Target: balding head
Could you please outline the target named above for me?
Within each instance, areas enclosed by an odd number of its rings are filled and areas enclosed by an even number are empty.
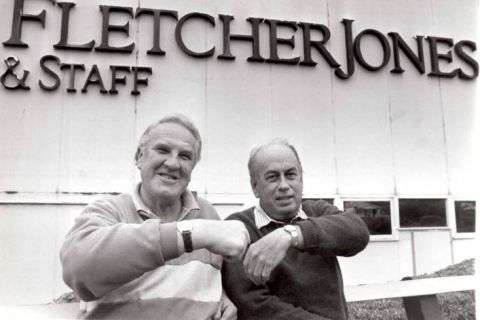
[[[256,169],[258,166],[256,161],[256,157],[259,152],[271,146],[279,145],[284,146],[290,149],[293,153],[298,163],[298,167],[301,175],[303,176],[303,171],[300,159],[296,150],[294,146],[289,143],[286,139],[281,138],[277,138],[267,143],[253,148],[250,153],[248,163],[248,167],[250,179],[251,183],[256,180]]]
[[[145,144],[148,139],[149,133],[156,127],[166,123],[174,123],[179,125],[183,127],[189,131],[194,137],[196,142],[195,149],[195,163],[198,163],[201,157],[201,153],[202,143],[200,135],[198,130],[193,123],[189,118],[183,115],[178,113],[174,113],[166,116],[159,120],[149,125],[142,135],[139,141],[135,155],[135,161],[137,164],[141,149]]]

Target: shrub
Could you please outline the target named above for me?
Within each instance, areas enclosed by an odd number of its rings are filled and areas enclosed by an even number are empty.
[[[349,308],[350,319],[355,320],[407,320],[401,299],[383,299],[363,302],[353,302],[348,304]],[[472,291],[457,292],[441,294],[437,295],[440,304],[442,309],[443,316],[445,320],[475,320],[475,299],[473,290]],[[414,278],[426,278],[451,276],[470,275],[474,274],[474,260],[470,259],[457,264],[453,265],[428,275],[422,275]]]
[[[406,314],[403,307],[402,299],[397,298],[395,299],[383,299],[361,302],[352,302],[348,304],[349,312],[351,320],[407,320]],[[440,304],[442,309],[444,320],[475,320],[475,299],[473,290],[464,292],[457,292],[441,294],[437,295]],[[421,275],[414,278],[427,278],[466,275],[470,275],[474,274],[474,260],[470,259],[430,274]],[[79,300],[73,292],[68,292],[53,300],[56,303],[61,303],[78,302]]]

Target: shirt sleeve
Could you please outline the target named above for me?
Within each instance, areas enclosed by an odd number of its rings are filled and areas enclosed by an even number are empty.
[[[176,223],[160,224],[159,220],[153,219],[147,220],[140,224],[136,223],[125,223],[119,216],[118,211],[113,204],[104,200],[89,204],[75,221],[74,225],[68,234],[61,249],[60,256],[63,269],[63,277],[66,284],[71,287],[82,300],[87,301],[98,299],[110,291],[164,264],[168,260],[178,256],[176,228]]]
[[[225,261],[222,270],[224,287],[229,297],[236,306],[239,320],[262,320],[266,319],[273,320],[332,320],[310,312],[300,307],[281,300],[278,296],[272,295],[267,285],[263,285],[257,286],[246,277],[241,261]]]
[[[369,232],[366,226],[360,218],[355,213],[348,213],[341,211],[336,207],[324,201],[321,200],[317,201],[308,201],[304,202],[304,209],[309,218],[295,223],[300,227],[304,239],[305,249],[326,256],[352,256],[363,250],[369,242]]]

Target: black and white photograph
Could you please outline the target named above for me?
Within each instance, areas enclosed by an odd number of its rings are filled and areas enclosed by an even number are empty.
[[[479,320],[476,267],[480,254],[480,244],[476,238],[480,148],[479,67],[480,3],[476,0],[288,0],[0,0],[0,319],[326,320]]]

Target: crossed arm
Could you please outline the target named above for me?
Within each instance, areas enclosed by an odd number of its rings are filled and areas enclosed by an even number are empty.
[[[362,250],[368,242],[369,238],[368,230],[359,217],[353,214],[348,214],[340,211],[335,207],[324,202],[304,203],[304,208],[309,218],[295,223],[300,236],[299,245],[294,249],[289,249],[292,245],[291,236],[280,227],[265,235],[265,231],[257,229],[251,215],[244,213],[234,215],[231,219],[238,219],[245,223],[250,232],[250,236],[254,242],[250,246],[242,263],[228,261],[224,262],[223,273],[223,280],[225,289],[238,308],[239,319],[286,319],[290,320],[305,319],[327,319],[304,308],[309,305],[296,300],[290,295],[283,296],[275,294],[278,289],[271,288],[290,280],[279,278],[270,279],[271,273],[284,259],[288,251],[299,250],[308,255],[318,255],[326,258],[338,256],[351,256]],[[332,283],[325,285],[325,290],[331,290]],[[281,277],[282,271],[277,271],[281,273],[274,277]],[[334,299],[331,303],[336,303]]]
[[[368,230],[362,221],[357,215],[343,212],[339,210],[334,206],[324,202],[318,203],[309,202],[305,204],[307,210],[313,215],[308,219],[296,223],[297,231],[299,235],[299,242],[297,249],[307,251],[325,256],[352,256],[363,250],[368,243],[369,239],[369,234]],[[247,278],[251,280],[255,285],[264,284],[270,277],[271,272],[284,258],[288,249],[292,246],[292,239],[290,235],[281,228],[279,228],[251,244],[247,252],[243,261],[244,272]]]
[[[67,236],[60,252],[64,281],[77,293],[82,300],[89,301],[97,299],[109,292],[137,278],[143,274],[165,264],[169,260],[177,257],[184,252],[182,238],[176,230],[176,223],[169,223],[161,224],[159,220],[150,219],[138,224],[119,217],[118,211],[108,203],[101,201],[87,207],[81,215],[76,219],[75,224]],[[194,249],[204,248],[214,253],[224,256],[237,256],[242,255],[249,241],[244,225],[238,221],[223,221],[198,219],[191,221],[195,224],[192,233]]]

